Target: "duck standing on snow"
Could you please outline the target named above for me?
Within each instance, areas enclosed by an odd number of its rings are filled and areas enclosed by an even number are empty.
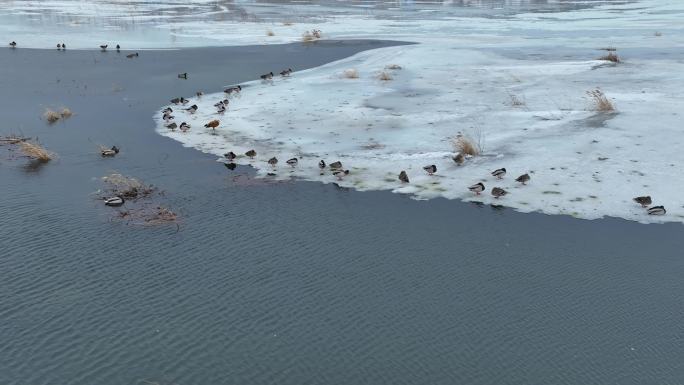
[[[219,103],[214,104],[214,107],[218,107],[222,106],[222,105],[227,107],[229,103],[229,101],[228,99],[224,99],[224,100],[217,102]]]
[[[263,80],[271,80],[273,77],[273,72],[268,72],[270,73],[262,75],[259,77]]]
[[[492,172],[491,175],[497,177],[498,179],[502,179],[506,174],[506,170],[505,168],[501,168]]]
[[[508,192],[502,188],[496,187],[494,187],[491,192],[491,193],[493,197],[498,199],[500,197],[504,196],[509,193]]]
[[[422,168],[429,174],[427,175],[432,175],[437,172],[437,169],[436,165],[429,165]]]
[[[281,71],[280,74],[281,76],[286,77],[291,76],[289,75],[293,72],[291,68],[288,68],[288,69]]]
[[[286,163],[293,167],[295,167],[298,163],[298,159],[296,158],[291,158],[286,161]]]
[[[248,157],[252,159],[255,157],[256,157],[257,153],[254,149],[248,151],[244,154]]]
[[[342,163],[339,161],[337,161],[332,163],[328,166],[332,169],[341,169],[342,167]]]
[[[217,106],[217,112],[218,114],[222,114],[225,113],[226,109],[226,106],[222,103]]]
[[[647,210],[649,216],[650,215],[665,215],[666,213],[664,206],[656,206],[652,207]]]
[[[118,207],[122,206],[125,202],[124,198],[118,195],[117,196],[109,198],[105,198],[103,203],[107,206],[114,207]]]
[[[172,108],[168,107],[164,109],[163,112],[165,114],[169,114],[173,112]]]
[[[199,98],[204,95],[203,92],[200,91],[196,92],[197,99],[198,98]]]
[[[325,169],[326,165],[326,164],[324,160],[320,160],[318,164],[319,169],[321,169],[321,170]]]
[[[177,124],[174,122],[171,123],[166,125],[165,127],[169,129],[174,130],[177,128]]]
[[[224,156],[227,160],[232,161],[235,159],[236,159],[236,154],[234,152],[230,151],[226,153],[225,152]]]
[[[515,181],[520,183],[524,185],[531,179],[529,175],[530,174],[524,173],[526,174],[520,175],[517,179],[516,177]]]
[[[205,128],[210,128],[215,129],[219,126],[220,122],[219,120],[213,120],[204,125]]]
[[[406,172],[402,170],[399,175],[398,178],[401,182],[405,183],[409,183],[409,179],[407,174]]]
[[[633,199],[635,202],[640,204],[644,208],[652,204],[652,200],[650,196],[640,196],[638,197],[633,198]]]
[[[464,162],[464,157],[461,153],[457,153],[452,159],[458,166],[462,165]]]
[[[345,176],[349,174],[349,170],[337,170],[333,171],[333,175],[339,180],[342,180]]]
[[[192,105],[192,106],[186,109],[190,114],[194,114],[198,109],[198,106],[195,104]]]
[[[119,52],[121,47],[119,46],[121,45],[117,44],[116,47],[117,52]]]
[[[191,127],[188,123],[184,122],[183,121],[179,127],[182,132],[187,132],[190,128]]]
[[[16,48],[17,44],[15,41],[13,41],[9,43],[9,46],[12,48]]]
[[[120,150],[116,146],[112,146],[111,149],[105,149],[101,150],[101,156],[104,157],[113,157],[117,155],[118,154]]]
[[[224,89],[224,93],[231,95],[229,94],[235,93],[239,93],[241,90],[242,89],[240,85],[235,86]]]
[[[276,157],[273,157],[268,160],[268,164],[275,168],[278,162],[278,161]]]
[[[108,46],[109,45],[104,44],[106,45],[100,45],[100,47],[103,52],[106,51],[106,50]]]
[[[174,118],[175,117],[169,114],[165,114],[163,115],[163,119],[165,122],[169,122],[173,120]]]
[[[473,185],[468,188],[471,191],[476,193],[476,195],[480,195],[481,192],[485,190],[485,187],[483,183],[479,182],[479,183]]]

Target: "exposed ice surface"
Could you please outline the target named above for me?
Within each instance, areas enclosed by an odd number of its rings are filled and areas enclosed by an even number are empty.
[[[249,82],[221,116],[212,105],[225,96],[222,92],[191,99],[200,109],[194,116],[176,111],[176,122],[189,121],[192,130],[185,133],[166,129],[158,112],[158,131],[184,144],[220,156],[229,150],[239,154],[253,148],[259,153],[254,160],[241,156],[235,162],[255,166],[261,176],[272,178],[300,178],[364,190],[390,190],[423,199],[442,197],[505,205],[519,210],[571,215],[589,219],[612,216],[644,222],[684,221],[681,173],[684,158],[682,124],[684,73],[684,2],[677,0],[645,0],[633,2],[583,2],[594,7],[538,12],[529,11],[468,13],[433,6],[404,10],[320,6],[318,15],[309,5],[293,9],[291,5],[266,4],[267,12],[245,13],[243,18],[180,17],[172,23],[154,20],[155,29],[174,38],[169,46],[261,44],[300,41],[303,31],[320,28],[325,39],[371,38],[410,41],[418,44],[367,51],[343,60],[267,82]],[[458,166],[450,158],[456,153],[451,141],[460,133],[482,144],[483,153]],[[616,106],[616,113],[596,112],[586,92],[599,87]],[[652,195],[655,205],[664,205],[669,212],[663,217],[650,216],[631,199],[639,195]],[[340,181],[327,169],[321,174],[316,163],[340,160],[351,173]],[[597,60],[605,47],[615,47],[623,62],[618,64]],[[485,193],[477,197],[466,188],[481,180],[486,186]],[[488,194],[495,185],[510,192],[498,200]],[[525,187],[513,181],[515,177],[528,172],[532,179]],[[491,176],[490,172],[504,166],[509,172],[501,181]],[[222,121],[216,131],[202,126],[213,118]],[[429,177],[422,167],[435,163],[438,173]],[[411,183],[401,183],[397,177],[401,169],[407,172]],[[296,168],[284,164],[291,156],[300,158]],[[344,77],[347,69],[356,69],[359,78]],[[274,155],[280,160],[275,169],[266,163]],[[259,4],[228,3],[252,10]],[[198,2],[198,9],[225,3]],[[392,80],[379,80],[384,71]],[[501,2],[506,7],[524,2]],[[294,23],[283,21],[298,15]],[[387,69],[396,64],[402,69]]]

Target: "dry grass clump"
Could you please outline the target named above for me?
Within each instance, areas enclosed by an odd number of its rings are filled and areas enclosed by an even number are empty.
[[[343,75],[344,78],[353,79],[355,79],[359,78],[359,74],[358,70],[354,69],[355,68],[352,68],[344,70]]]
[[[128,177],[118,173],[114,173],[102,178],[103,181],[109,186],[112,193],[116,195],[119,195],[127,199],[132,199],[144,197],[151,195],[155,190],[153,186],[144,184],[136,178]]]
[[[177,214],[167,208],[159,206],[147,215],[144,219],[145,224],[152,225],[165,224],[163,223],[176,222],[177,220]]]
[[[272,30],[271,30],[267,30],[266,34],[268,34],[266,35],[271,37],[276,35],[275,34]]]
[[[61,118],[61,114],[57,112],[50,109],[47,109],[43,115],[47,122],[51,124],[56,122]]]
[[[593,104],[593,110],[600,112],[613,112],[616,110],[613,104],[605,95],[601,89],[597,88],[591,91],[587,91],[587,95],[590,97]]]
[[[73,115],[72,111],[68,108],[64,107],[61,112],[60,114],[62,118],[66,119],[72,116]]]
[[[526,104],[525,100],[520,98],[517,96],[513,94],[510,94],[510,101],[512,106],[517,107],[521,107],[526,105]]]
[[[395,64],[390,64],[385,66],[385,69],[390,70],[400,70],[403,68],[399,65]]]
[[[456,152],[464,155],[475,156],[479,155],[481,152],[480,146],[475,145],[472,139],[468,137],[461,134],[459,134],[452,140],[452,144]]]
[[[388,81],[393,80],[393,78],[390,73],[383,71],[378,75],[378,79],[382,81]]]
[[[621,61],[618,55],[613,51],[609,51],[606,55],[599,57],[598,60],[610,61],[614,63],[620,63]]]
[[[24,155],[28,157],[43,163],[52,160],[54,155],[38,144],[25,141],[19,141],[20,148]]]
[[[29,139],[28,138],[16,136],[15,135],[12,135],[8,136],[0,137],[0,144],[7,144],[12,145],[27,141]]]
[[[311,42],[316,40],[322,38],[322,32],[319,30],[315,29],[310,31],[306,31],[302,36],[302,38],[303,42]]]

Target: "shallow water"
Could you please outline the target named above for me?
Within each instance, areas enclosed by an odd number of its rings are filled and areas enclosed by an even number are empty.
[[[645,225],[614,219],[587,221],[567,217],[517,213],[511,210],[437,199],[426,202],[384,192],[356,192],[310,182],[270,183],[251,179],[255,173],[244,166],[232,172],[209,156],[157,135],[151,113],[171,97],[219,90],[225,85],[252,79],[257,75],[287,65],[299,70],[363,50],[384,45],[376,42],[328,42],[320,44],[146,52],[132,61],[114,53],[0,49],[3,126],[0,132],[39,136],[43,145],[59,154],[58,160],[39,168],[27,167],[25,160],[0,157],[0,342],[0,384],[137,384],[146,381],[164,384],[367,384],[390,383],[413,384],[679,384],[684,377],[682,249],[681,224]],[[151,182],[167,192],[161,201],[181,214],[181,226],[139,227],[111,219],[112,212],[90,194],[102,186],[96,179],[114,170]],[[39,118],[45,107],[69,106],[76,115],[49,127]],[[122,153],[112,160],[98,157],[96,143],[121,146]],[[175,73],[188,71],[189,81],[177,79]]]

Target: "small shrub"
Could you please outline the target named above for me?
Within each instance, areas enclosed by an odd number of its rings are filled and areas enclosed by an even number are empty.
[[[61,117],[60,113],[57,112],[49,109],[47,109],[44,114],[44,118],[48,121],[47,122],[51,124],[57,122]]]
[[[601,89],[597,88],[591,91],[587,91],[587,95],[590,97],[593,104],[593,110],[600,112],[612,112],[616,110],[613,104],[605,95]]]
[[[71,117],[73,115],[72,111],[68,108],[64,107],[66,108],[63,108],[60,114],[62,118],[66,119],[67,118]]]
[[[306,43],[307,42],[311,42],[317,39],[310,33],[312,32],[306,31],[302,36],[302,41]]]
[[[469,137],[459,134],[453,139],[452,143],[456,152],[465,155],[475,156],[480,154],[480,149],[473,142]]]
[[[26,156],[41,162],[46,162],[51,161],[54,155],[38,144],[29,142],[28,141],[24,141],[19,143],[21,150],[24,154]]]
[[[355,79],[359,78],[359,74],[357,70],[353,68],[349,69],[346,69],[343,73],[343,77],[350,79]]]
[[[388,81],[393,80],[392,76],[387,72],[383,71],[378,75],[378,79],[384,81]]]

